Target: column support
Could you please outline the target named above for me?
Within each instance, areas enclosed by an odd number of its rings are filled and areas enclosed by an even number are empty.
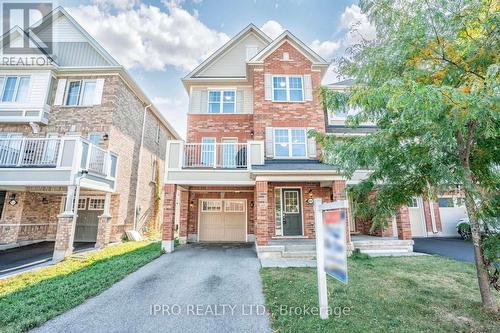
[[[111,233],[111,219],[112,217],[110,213],[111,193],[106,193],[103,213],[98,218],[98,225],[96,242],[95,247],[98,248],[102,248],[108,245],[110,241]]]
[[[257,210],[256,215],[255,233],[257,246],[264,246],[268,244],[269,237],[268,204],[268,181],[256,181],[255,189]]]
[[[170,253],[174,251],[175,213],[175,205],[177,186],[176,184],[166,184],[164,188],[165,195],[164,196],[164,210],[163,214],[162,237],[162,243],[161,247],[163,252]]]
[[[62,260],[73,252],[73,245],[76,221],[77,219],[77,210],[80,190],[80,186],[71,185],[67,187],[67,192],[64,212],[58,215],[58,220],[55,243],[53,255],[53,261],[57,262]]]

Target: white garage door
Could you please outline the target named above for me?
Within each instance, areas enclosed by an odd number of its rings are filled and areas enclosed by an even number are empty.
[[[438,198],[440,215],[442,227],[442,236],[451,237],[458,237],[456,226],[459,219],[467,217],[466,210],[462,198],[444,197]]]
[[[246,242],[246,200],[240,199],[200,199],[199,232],[199,240],[202,241]]]

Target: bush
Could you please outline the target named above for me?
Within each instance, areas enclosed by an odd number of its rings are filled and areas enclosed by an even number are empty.
[[[458,232],[462,238],[462,239],[467,240],[469,240],[471,237],[471,229],[469,224],[464,222],[462,223],[460,223],[457,227]]]

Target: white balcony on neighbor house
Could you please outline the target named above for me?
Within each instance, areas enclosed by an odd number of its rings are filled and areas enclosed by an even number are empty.
[[[28,137],[0,138],[0,186],[57,186],[73,184],[80,175],[81,177],[81,185],[93,189],[110,191],[114,190],[117,167],[118,156],[110,151],[101,148],[91,143],[86,139],[79,136],[64,136],[55,138],[32,138]]]
[[[253,165],[259,165],[264,164],[264,141],[251,141],[243,143],[234,142],[224,143],[207,142],[199,143],[186,143],[182,141],[169,141],[167,144],[167,159],[168,163],[166,177],[166,182],[193,184],[210,184],[233,185],[241,185],[252,184],[252,180],[250,174]]]

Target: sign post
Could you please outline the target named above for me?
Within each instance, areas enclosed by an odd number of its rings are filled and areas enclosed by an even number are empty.
[[[343,283],[347,283],[347,258],[346,229],[346,211],[347,205],[346,201],[338,201],[322,204],[322,199],[314,199],[316,238],[318,289],[320,312],[320,319],[328,319],[328,305],[326,275],[327,274]]]

